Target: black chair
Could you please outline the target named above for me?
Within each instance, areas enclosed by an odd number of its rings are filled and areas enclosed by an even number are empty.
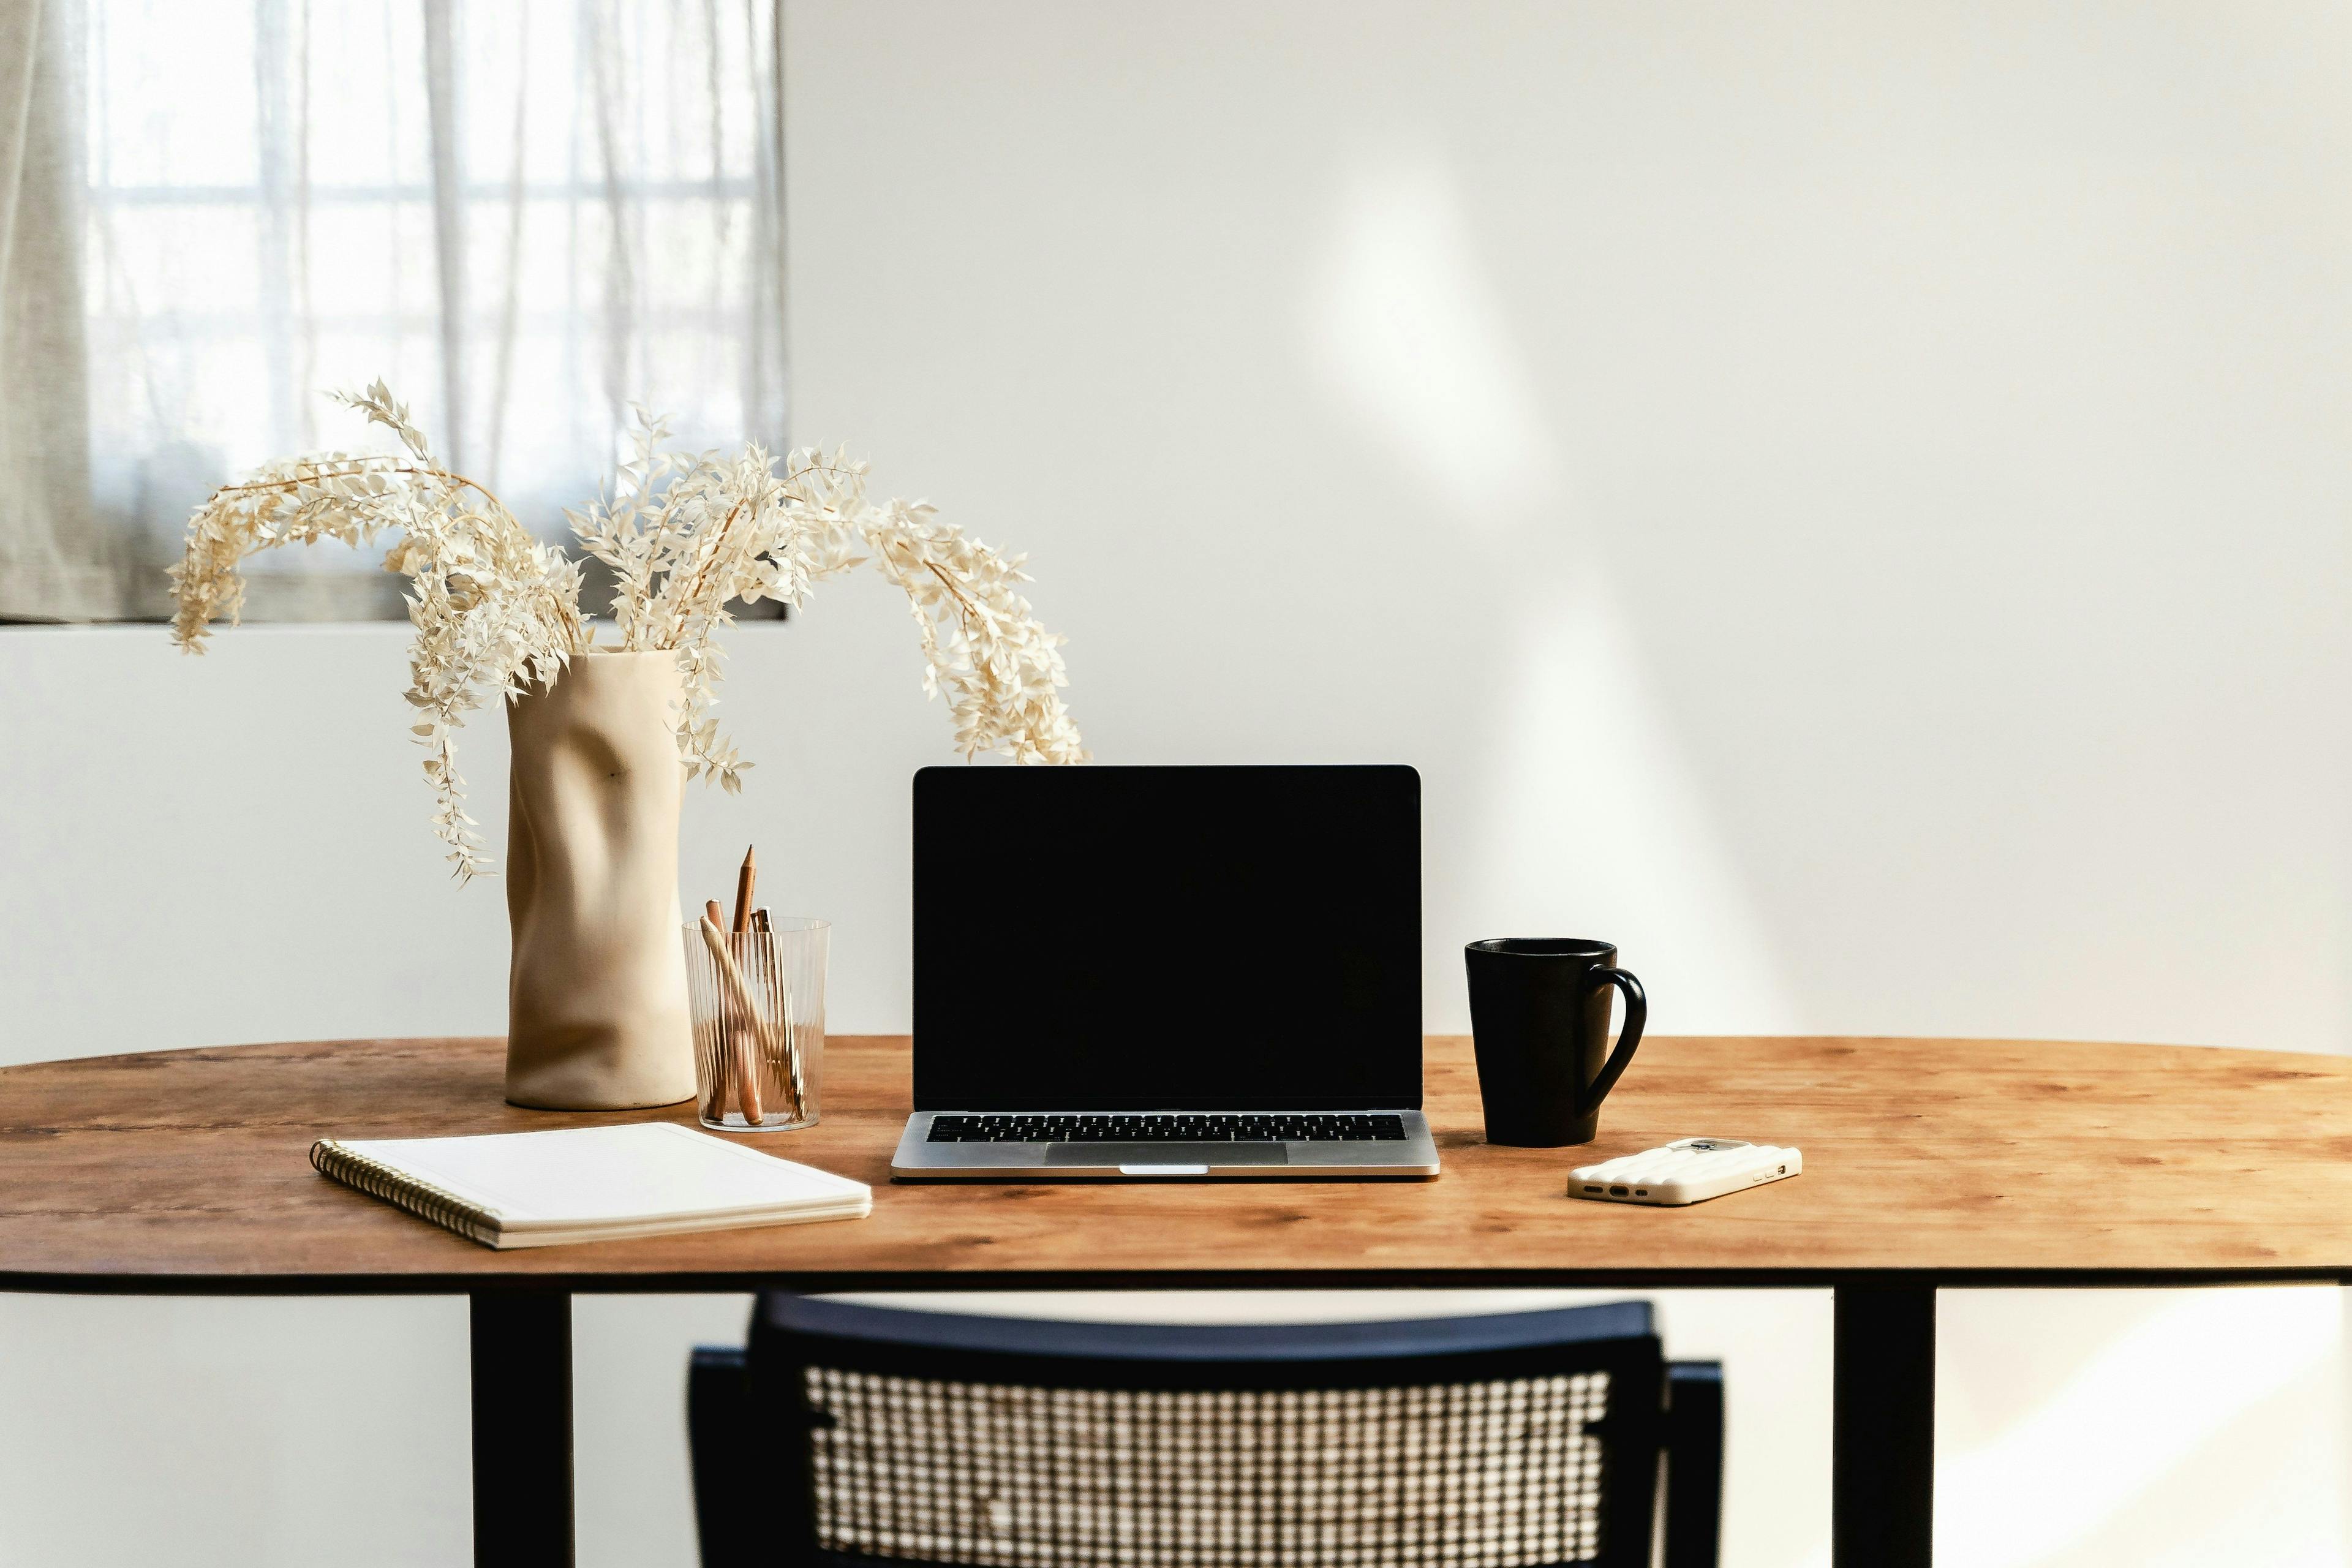
[[[1718,1543],[1723,1413],[1720,1363],[1665,1363],[1645,1302],[1423,1321],[1254,1326],[1178,1326],[1045,1321],[878,1308],[772,1293],[757,1304],[748,1349],[699,1348],[691,1362],[688,1405],[698,1521],[705,1566],[938,1564],[1023,1568],[1489,1568],[1573,1563],[1649,1568],[1663,1458],[1667,1568],[1713,1568]]]

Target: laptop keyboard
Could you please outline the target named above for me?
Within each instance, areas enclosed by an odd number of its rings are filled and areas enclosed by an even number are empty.
[[[1135,1115],[1076,1113],[940,1115],[934,1118],[927,1140],[931,1142],[1402,1142],[1405,1136],[1402,1117],[1392,1114],[1213,1113]]]

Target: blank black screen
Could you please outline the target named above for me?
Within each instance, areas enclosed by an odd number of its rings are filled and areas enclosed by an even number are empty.
[[[914,1098],[919,1110],[1416,1108],[1421,1104],[1419,775],[1410,766],[940,767],[919,770],[914,782]]]

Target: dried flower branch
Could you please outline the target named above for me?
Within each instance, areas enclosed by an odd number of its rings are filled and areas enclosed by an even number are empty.
[[[202,653],[211,620],[225,614],[236,625],[245,588],[237,565],[257,551],[330,539],[362,548],[388,531],[397,534],[384,565],[409,577],[408,611],[415,631],[407,701],[420,712],[414,732],[429,752],[423,769],[436,794],[435,827],[461,881],[488,867],[477,823],[463,809],[464,783],[456,767],[456,734],[469,712],[492,698],[551,680],[589,641],[577,609],[580,570],[563,555],[536,542],[487,488],[440,467],[406,412],[380,381],[364,391],[338,398],[397,434],[408,456],[333,453],[269,464],[244,484],[223,488],[197,509],[190,522],[183,563],[170,570],[176,606],[173,639],[190,652]]]
[[[771,599],[799,607],[815,580],[867,562],[907,594],[926,656],[925,691],[946,696],[963,754],[1001,753],[1022,763],[1076,763],[1088,757],[1064,701],[1063,638],[1043,629],[1015,589],[1025,557],[1003,555],[937,519],[929,504],[867,500],[865,464],[811,447],[790,454],[780,475],[767,451],[753,444],[731,459],[669,451],[667,421],[638,410],[630,458],[621,465],[612,497],[567,514],[583,550],[613,569],[619,651],[675,650],[685,684],[677,739],[686,771],[739,792],[745,763],[710,715],[722,671],[718,635],[732,619],[730,604]],[[455,733],[476,707],[555,679],[571,658],[597,651],[580,612],[581,568],[561,552],[538,542],[484,486],[440,467],[402,405],[381,383],[339,399],[396,433],[407,456],[332,453],[276,462],[211,496],[191,517],[184,562],[172,569],[175,644],[199,654],[215,617],[236,624],[245,591],[238,564],[260,550],[333,540],[359,548],[394,532],[384,566],[411,579],[406,600],[416,634],[409,693],[436,800],[434,824],[461,881],[489,868],[455,765]]]
[[[854,523],[879,571],[906,593],[925,648],[927,693],[945,692],[956,727],[956,743],[968,758],[982,752],[1002,753],[1026,764],[1083,762],[1088,756],[1059,692],[1067,680],[1059,648],[1067,639],[1044,630],[1013,584],[1026,581],[1024,554],[1007,557],[964,535],[960,526],[938,521],[931,506],[892,500],[886,507],[866,509]]]
[[[679,735],[689,771],[737,790],[744,764],[709,716],[721,672],[716,634],[731,621],[729,604],[769,599],[802,606],[814,581],[868,561],[908,595],[926,656],[925,690],[948,697],[959,747],[967,757],[995,752],[1025,763],[1076,763],[1087,757],[1059,691],[1067,683],[1057,636],[1045,632],[1011,584],[1026,580],[1021,557],[1005,557],[936,518],[928,504],[867,500],[865,464],[811,447],[792,452],[779,475],[769,454],[754,444],[731,461],[666,452],[667,423],[642,411],[614,500],[568,514],[584,549],[615,571],[613,613],[625,649],[678,649],[688,691]]]

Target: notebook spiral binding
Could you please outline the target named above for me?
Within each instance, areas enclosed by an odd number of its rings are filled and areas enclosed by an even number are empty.
[[[495,1247],[501,1231],[496,1211],[465,1200],[436,1185],[417,1179],[351,1149],[334,1139],[317,1140],[310,1149],[310,1163],[321,1174],[381,1199],[483,1245]]]

